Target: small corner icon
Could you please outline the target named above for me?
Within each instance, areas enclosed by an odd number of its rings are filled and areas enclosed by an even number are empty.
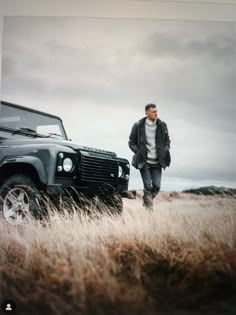
[[[3,312],[6,313],[14,313],[16,307],[14,302],[11,300],[6,300],[2,303],[1,307]]]

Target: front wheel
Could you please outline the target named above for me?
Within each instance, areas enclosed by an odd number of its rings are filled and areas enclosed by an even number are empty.
[[[104,203],[105,208],[108,208],[109,213],[114,214],[116,214],[121,215],[123,210],[123,201],[121,195],[115,192],[114,193],[108,194],[100,198],[102,202],[103,205]]]
[[[30,218],[42,219],[45,214],[45,210],[40,201],[40,197],[39,192],[34,181],[29,177],[25,175],[20,174],[16,174],[6,179],[0,189],[0,214],[9,224],[16,225],[24,223]]]

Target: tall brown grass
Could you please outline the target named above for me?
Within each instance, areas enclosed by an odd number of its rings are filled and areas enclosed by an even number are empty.
[[[43,224],[37,221],[32,221],[22,226],[12,226],[1,220],[0,225],[0,302],[7,298],[16,302],[16,314],[163,314],[223,314],[236,314],[236,244],[236,199],[213,196],[197,196],[189,194],[163,192],[156,197],[154,211],[150,213],[145,211],[138,196],[137,200],[124,200],[125,206],[122,216],[103,215],[92,218],[75,208],[75,205],[68,205],[70,212],[65,209],[62,213],[51,211],[49,221]]]

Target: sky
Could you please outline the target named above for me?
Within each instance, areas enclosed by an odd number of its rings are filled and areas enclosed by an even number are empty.
[[[128,146],[128,139],[133,123],[145,116],[144,108],[147,103],[153,102],[157,104],[160,119],[167,123],[171,142],[171,165],[162,172],[162,190],[168,191],[173,190],[180,191],[184,189],[208,185],[236,187],[236,109],[235,105],[236,97],[234,92],[236,75],[236,30],[235,23],[225,22],[181,21],[137,19],[37,17],[4,17],[2,41],[2,65],[1,96],[2,100],[9,101],[60,116],[63,120],[69,138],[81,144],[109,150],[131,161],[132,153]],[[131,167],[130,189],[139,189],[143,187],[139,171]]]

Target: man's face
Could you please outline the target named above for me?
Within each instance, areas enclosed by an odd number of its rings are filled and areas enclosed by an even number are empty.
[[[158,115],[158,112],[156,107],[150,107],[148,111],[146,111],[146,115],[148,118],[149,119],[153,121],[157,119]]]

